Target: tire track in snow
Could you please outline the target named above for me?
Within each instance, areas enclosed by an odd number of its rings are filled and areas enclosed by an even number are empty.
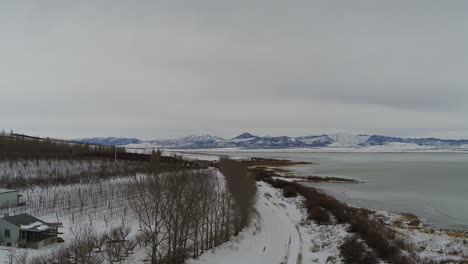
[[[284,207],[276,202],[284,202],[280,199],[275,197],[273,198],[267,198],[269,205],[270,206],[278,210],[272,210],[274,214],[278,217],[285,226],[281,227],[283,228],[287,227],[288,231],[288,236],[286,240],[284,258],[281,263],[292,264],[297,264],[299,258],[300,252],[302,249],[302,244],[299,232],[294,222],[290,217],[287,211],[287,207]],[[274,199],[278,201],[274,202],[269,199]]]
[[[211,251],[205,253],[196,260],[191,260],[187,262],[190,264],[200,263],[207,264],[235,264],[239,263],[254,264],[298,264],[298,260],[301,246],[299,235],[294,222],[289,215],[290,211],[297,210],[296,206],[286,203],[287,205],[282,204],[283,202],[282,193],[275,189],[263,183],[259,183],[258,193],[256,207],[258,217],[250,227],[243,230],[239,236],[231,241],[220,246]]]

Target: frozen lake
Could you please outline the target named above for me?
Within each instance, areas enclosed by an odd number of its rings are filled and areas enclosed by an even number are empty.
[[[468,154],[422,153],[320,153],[256,152],[237,152],[223,153],[234,156],[251,157],[280,158],[298,161],[310,161],[319,162],[319,165],[305,165],[295,166],[290,168],[293,172],[302,175],[332,176],[353,178],[366,182],[361,184],[313,184],[333,194],[338,198],[356,206],[396,212],[410,212],[422,217],[428,224],[436,227],[468,230]]]

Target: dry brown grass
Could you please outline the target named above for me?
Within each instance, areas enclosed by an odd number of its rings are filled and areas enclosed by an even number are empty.
[[[390,225],[401,229],[416,230],[422,230],[423,228],[422,222],[419,217],[413,214],[409,213],[402,213],[399,218],[393,221]]]
[[[468,245],[468,231],[459,230],[441,229],[436,230],[427,226],[423,224],[420,218],[413,214],[409,213],[402,213],[400,217],[391,223],[390,226],[405,230],[416,230],[419,232],[429,234],[433,234],[437,233],[444,234],[452,238],[466,240]]]
[[[412,227],[416,227],[420,226],[422,222],[421,221],[416,215],[409,213],[402,213],[403,222],[404,220],[408,226]]]
[[[283,167],[288,166],[313,164],[314,165],[318,164],[319,163],[309,162],[297,162],[289,160],[270,159],[258,158],[254,158],[247,160],[243,160],[242,162],[245,166],[250,167],[256,166],[257,167],[261,166],[264,167]]]
[[[452,237],[453,238],[464,239],[468,241],[468,233],[467,231],[455,230],[447,230],[446,232],[448,236]],[[468,245],[468,242],[467,243]]]

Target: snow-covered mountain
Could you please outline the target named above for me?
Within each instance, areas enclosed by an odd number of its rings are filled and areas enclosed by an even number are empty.
[[[164,148],[180,148],[185,149],[206,148],[216,148],[237,147],[236,143],[230,141],[219,137],[207,135],[198,136],[194,135],[189,136],[177,139],[161,140],[152,140],[148,142],[155,146],[160,146]]]
[[[369,140],[370,136],[366,135],[355,135],[339,133],[330,136],[333,142],[328,146],[339,147],[348,147],[359,146],[364,144]]]
[[[97,137],[93,138],[86,138],[71,140],[74,142],[82,143],[87,144],[108,145],[111,146],[121,146],[131,144],[138,144],[143,142],[142,140],[134,138],[127,138],[107,137]]]
[[[296,137],[279,136],[275,137],[267,136],[258,136],[248,133],[244,133],[231,139],[225,139],[217,136],[205,135],[198,136],[194,135],[176,139],[154,140],[144,141],[132,138],[103,138],[81,139],[76,141],[93,144],[116,145],[125,145],[136,148],[157,148],[184,149],[202,149],[225,148],[260,149],[281,149],[302,148],[336,150],[351,149],[359,149],[363,150],[368,149],[385,151],[385,149],[412,150],[468,150],[468,140],[458,140],[431,138],[411,138],[391,137],[379,135],[356,135],[340,133]]]

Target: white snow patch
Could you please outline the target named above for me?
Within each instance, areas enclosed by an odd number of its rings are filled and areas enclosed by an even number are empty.
[[[37,221],[28,225],[20,225],[20,228],[23,229],[34,229],[34,228],[38,230],[45,230],[49,228],[49,226],[42,223],[43,222]]]

